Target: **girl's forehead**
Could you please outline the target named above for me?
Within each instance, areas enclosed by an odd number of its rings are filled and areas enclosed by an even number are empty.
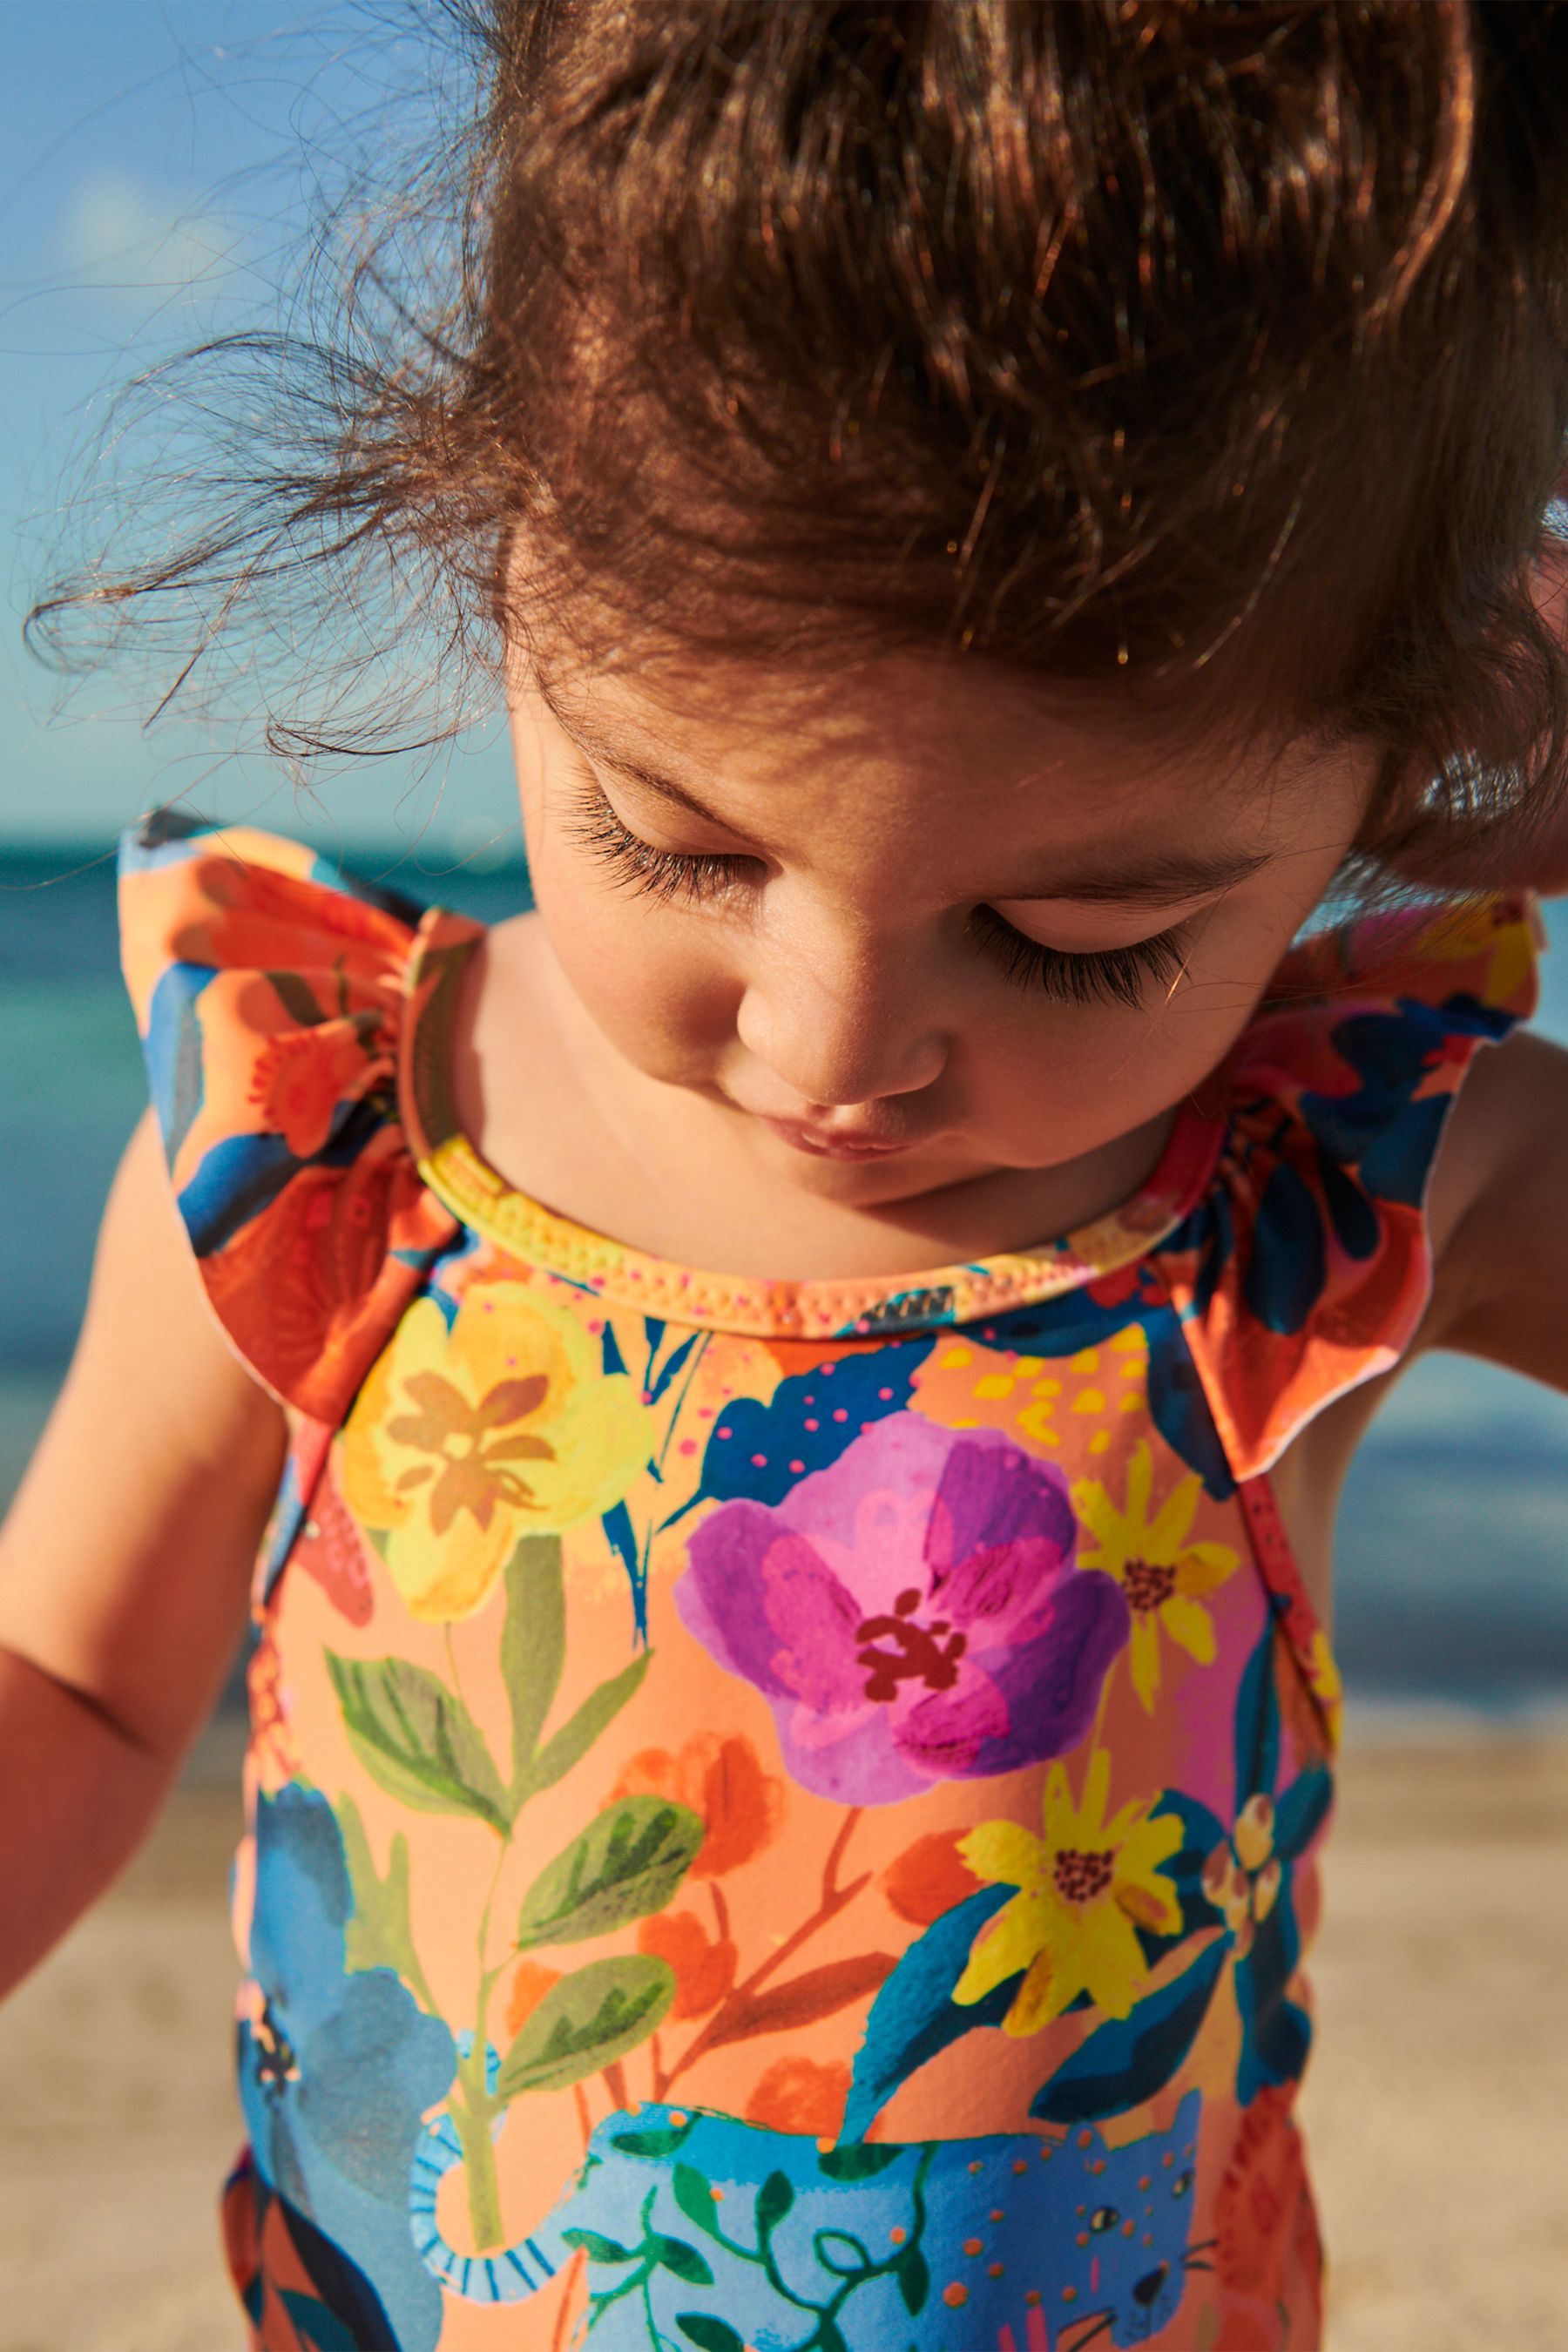
[[[769,845],[809,841],[817,854],[871,843],[963,866],[1008,861],[1014,895],[1029,895],[1028,860],[1086,897],[1128,897],[1142,881],[1152,904],[1236,881],[1289,846],[1353,835],[1371,789],[1375,759],[1370,751],[1307,740],[1197,739],[1133,698],[1043,686],[993,664],[892,657],[828,678],[710,670],[700,677],[607,676],[535,684],[550,716],[596,763],[687,816],[706,817]]]

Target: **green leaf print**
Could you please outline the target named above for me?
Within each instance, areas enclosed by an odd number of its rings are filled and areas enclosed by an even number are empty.
[[[280,970],[269,970],[264,975],[295,1023],[303,1029],[321,1024],[331,1017],[319,1003],[308,983],[299,974]]]
[[[652,1653],[640,1653],[616,1675],[598,1686],[538,1754],[513,1794],[518,1804],[558,1781],[572,1769],[637,1690],[651,1664]]]
[[[918,2315],[930,2294],[930,2273],[926,2257],[918,2246],[910,2246],[900,2259],[896,2273],[898,2284],[906,2307],[912,2315]]]
[[[901,2151],[897,2145],[855,2143],[833,2147],[820,2152],[817,2168],[826,2177],[837,2181],[852,2182],[874,2177],[897,2161]]]
[[[858,2280],[870,2273],[876,2266],[868,2251],[859,2239],[842,2230],[827,2228],[814,2231],[813,2244],[816,2258],[823,2268],[837,2278]]]
[[[767,2175],[757,2195],[755,2206],[755,2221],[760,2238],[766,2241],[792,2210],[795,2200],[795,2191],[786,2175],[779,2170]]]
[[[650,2237],[648,2250],[659,2264],[689,2284],[702,2286],[712,2285],[713,2274],[709,2264],[698,2251],[682,2241],[660,2233]]]
[[[641,2158],[657,2158],[666,2156],[679,2148],[691,2135],[695,2124],[689,2120],[680,2126],[626,2131],[613,2135],[610,2145],[617,2151]]]
[[[689,2221],[707,2234],[721,2237],[717,2202],[707,2177],[687,2163],[677,2163],[673,2169],[672,2189],[676,2203]]]
[[[693,2313],[677,2315],[676,2325],[690,2343],[700,2347],[700,2352],[744,2352],[743,2339],[736,2330],[721,2319],[708,2315]]]
[[[561,1728],[541,1746],[548,1717],[558,1690],[565,1655],[565,1609],[562,1549],[559,1537],[526,1537],[514,1550],[505,1576],[506,1605],[501,1641],[501,1664],[512,1713],[512,1771],[509,1802],[514,1816],[531,1798],[559,1781],[577,1764],[638,1689],[651,1660],[645,1650],[588,1696]]]
[[[629,1955],[595,1961],[558,1980],[530,2013],[503,2060],[494,2092],[498,2104],[528,2092],[548,2092],[568,2087],[622,2057],[654,2032],[676,1996],[677,1979],[668,1962],[655,1956]]]
[[[538,1743],[558,1687],[565,1655],[565,1609],[561,1541],[558,1536],[525,1537],[516,1547],[505,1572],[505,1609],[500,1657],[511,1710],[514,1808],[528,1782]]]
[[[519,1922],[518,1948],[523,1950],[545,1944],[573,1944],[613,1931],[666,1906],[699,1851],[705,1832],[701,1818],[688,1807],[654,1795],[622,1798],[605,1808],[538,1876],[525,1896]]]
[[[377,1873],[359,1810],[352,1797],[343,1795],[334,1808],[342,1839],[353,1895],[353,1908],[345,1928],[345,1965],[351,1971],[389,1966],[425,1999],[425,1979],[413,1944],[409,1915],[409,1852],[405,1836],[400,1832],[393,1836],[385,1877]]]
[[[462,1812],[482,1819],[504,1837],[511,1821],[500,1777],[480,1733],[467,1707],[437,1676],[405,1660],[354,1661],[327,1653],[327,1661],[348,1734],[360,1760],[377,1783],[405,1804],[425,1811]]]
[[[578,2227],[563,2229],[562,2237],[564,2242],[586,2252],[592,2262],[611,2266],[627,2264],[637,2259],[637,2252],[593,2230]]]

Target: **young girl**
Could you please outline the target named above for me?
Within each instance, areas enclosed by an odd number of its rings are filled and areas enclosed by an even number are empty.
[[[1317,1918],[1339,1691],[1327,1635],[1330,1531],[1342,1469],[1394,1369],[1420,1347],[1459,1347],[1568,1385],[1568,1059],[1512,1029],[1531,1003],[1531,878],[1551,884],[1567,694],[1543,531],[1567,421],[1568,63],[1559,10],[1410,5],[498,5],[458,289],[443,320],[341,367],[323,471],[258,476],[258,508],[98,597],[287,583],[305,557],[430,563],[496,618],[537,910],[490,930],[353,879],[284,838],[154,816],[122,846],[123,953],[154,1099],[113,1191],[79,1359],[5,1534],[0,1585],[0,1824],[6,1979],[43,1954],[142,1838],[254,1613],[247,1829],[235,1874],[243,2154],[225,2200],[228,2259],[262,2352],[1081,2352],[1089,2344],[1300,2352],[1320,2343],[1320,2248],[1292,2107],[1311,2038],[1301,1958]],[[1312,912],[1353,884],[1371,909],[1338,928]]]

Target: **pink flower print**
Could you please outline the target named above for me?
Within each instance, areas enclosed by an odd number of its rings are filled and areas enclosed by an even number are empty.
[[[741,1497],[726,1503],[695,1530],[675,1600],[685,1625],[726,1669],[752,1682],[772,1705],[786,1769],[803,1787],[848,1804],[892,1803],[940,1780],[991,1778],[1070,1750],[1089,1728],[1107,1670],[1129,1636],[1127,1600],[1110,1576],[1074,1569],[1076,1525],[1064,1478],[999,1430],[951,1431],[904,1412],[872,1425],[830,1466],[805,1477],[774,1507]]]

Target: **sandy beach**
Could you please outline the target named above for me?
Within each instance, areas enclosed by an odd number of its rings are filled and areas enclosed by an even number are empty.
[[[1321,2034],[1306,2102],[1334,2268],[1329,2352],[1553,2352],[1568,2342],[1568,1738],[1355,1738],[1343,1765],[1341,1815],[1317,1969]],[[173,1808],[119,1888],[0,2015],[0,2352],[239,2352],[243,2338],[218,2263],[214,2188],[239,2137],[227,2076],[232,1970],[225,1915],[226,1864],[236,1821],[231,1745],[210,1738]]]

